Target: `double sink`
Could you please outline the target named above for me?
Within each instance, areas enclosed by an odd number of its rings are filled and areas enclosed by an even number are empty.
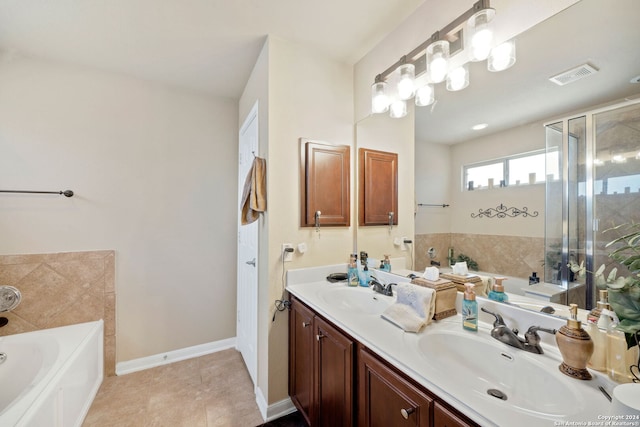
[[[531,425],[552,421],[600,421],[599,417],[608,415],[609,402],[597,387],[602,385],[610,389],[599,374],[591,381],[575,380],[564,375],[557,369],[561,361],[560,354],[554,346],[544,345],[545,355],[533,354],[509,346],[492,338],[490,334],[493,325],[480,321],[478,333],[462,330],[460,314],[430,324],[418,334],[406,333],[380,317],[385,308],[395,302],[395,298],[376,293],[369,288],[347,287],[344,283],[332,284],[321,282],[288,286],[289,290],[337,325],[387,360],[481,424],[504,425],[508,424]],[[500,305],[494,305],[492,309],[501,311]]]

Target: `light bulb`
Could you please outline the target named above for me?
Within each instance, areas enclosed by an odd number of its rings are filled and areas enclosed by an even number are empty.
[[[490,24],[495,14],[495,10],[490,8],[479,11],[473,15],[467,22],[469,34],[469,51],[468,55],[470,60],[475,62],[485,60],[490,54],[493,42],[493,32],[492,25]]]
[[[415,106],[424,106],[432,104],[435,100],[434,95],[434,89],[432,85],[426,84],[416,90],[415,99]]]
[[[403,100],[407,100],[414,96],[415,90],[415,66],[412,64],[404,64],[399,67],[400,78],[397,84],[397,89],[399,98]]]
[[[442,82],[446,77],[448,69],[449,49],[449,42],[445,40],[439,40],[429,45],[426,50],[427,56],[427,71],[431,82],[436,83]]]
[[[406,116],[407,114],[407,106],[405,101],[403,100],[396,100],[391,103],[390,108],[390,117],[395,118],[401,118]]]
[[[389,97],[386,93],[386,89],[387,83],[383,82],[377,82],[372,85],[372,111],[374,114],[381,113],[388,111],[390,103]]]
[[[455,68],[447,76],[446,88],[450,91],[457,91],[466,88],[469,84],[469,74],[466,65]]]
[[[489,71],[496,72],[506,70],[515,64],[516,60],[516,52],[515,43],[512,39],[492,49],[488,59],[487,67]]]

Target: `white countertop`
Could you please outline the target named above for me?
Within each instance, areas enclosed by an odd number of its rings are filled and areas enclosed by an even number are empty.
[[[330,273],[344,270],[344,264],[305,269],[291,270],[287,273],[287,290],[364,345],[480,425],[506,426],[517,425],[525,426],[552,425],[554,421],[589,422],[603,421],[602,417],[610,415],[610,403],[597,387],[601,385],[611,394],[613,385],[606,376],[591,370],[594,380],[582,381],[568,377],[557,369],[562,359],[550,334],[540,333],[544,355],[533,354],[502,344],[490,336],[493,317],[480,311],[479,332],[463,331],[460,314],[430,324],[418,334],[406,333],[391,323],[383,319],[379,315],[347,310],[337,301],[331,301],[331,297],[339,294],[331,292],[341,288],[359,294],[364,298],[389,298],[375,293],[369,288],[358,287],[350,288],[344,283],[329,283],[324,278]],[[541,413],[517,405],[518,399],[526,398],[528,402],[535,401],[535,396],[525,396],[529,388],[527,382],[516,378],[505,378],[492,386],[506,392],[509,397],[506,401],[470,389],[452,372],[446,372],[427,358],[420,349],[421,341],[424,349],[425,337],[435,333],[479,340],[493,340],[510,358],[529,358],[534,361],[525,365],[540,367],[550,394],[561,389],[566,395],[580,396],[559,413],[557,408]],[[561,319],[478,298],[479,308],[483,306],[500,313],[509,327],[524,331],[533,324],[556,329],[565,323]],[[377,276],[385,281],[410,281],[405,278],[376,271]],[[460,359],[460,365],[465,364],[465,358],[473,358],[474,354],[465,354],[465,347],[451,357]],[[460,296],[457,307],[460,312]],[[464,334],[474,334],[470,338]]]

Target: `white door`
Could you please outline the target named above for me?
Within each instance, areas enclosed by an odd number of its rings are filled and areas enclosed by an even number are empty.
[[[252,380],[255,386],[257,379],[257,347],[258,337],[257,333],[258,289],[257,271],[258,267],[258,226],[259,220],[247,225],[241,225],[240,218],[240,205],[238,211],[237,302],[237,348],[241,353]],[[258,103],[256,102],[241,128],[239,135],[239,163],[238,186],[239,201],[241,201],[244,186],[247,175],[252,165],[254,155],[258,155]]]

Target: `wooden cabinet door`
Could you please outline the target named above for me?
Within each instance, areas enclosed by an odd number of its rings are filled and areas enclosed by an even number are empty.
[[[289,330],[289,394],[294,404],[310,425],[313,413],[313,376],[314,368],[313,363],[314,339],[313,312],[299,302],[296,298],[292,296],[291,303]]]
[[[348,427],[353,425],[353,419],[354,411],[353,407],[354,359],[354,342],[337,329],[317,316],[314,320],[315,328],[315,353],[316,357],[315,378],[315,392],[316,406],[314,410],[314,421],[313,426],[328,427]]]
[[[359,153],[359,226],[398,224],[398,153],[391,153],[368,149],[360,148]]]
[[[463,418],[439,403],[435,401],[434,410],[434,427],[470,427],[475,425],[474,423],[468,422]]]
[[[350,226],[350,146],[340,145],[332,145],[306,140],[303,152],[304,158],[302,167],[303,173],[303,181],[301,185],[301,227],[308,227],[315,226],[316,220],[315,215],[317,211],[321,212],[319,219],[320,226]]]
[[[365,349],[360,349],[358,356],[359,374],[359,396],[358,411],[359,427],[406,427],[411,426],[430,427],[432,398],[384,364]]]

